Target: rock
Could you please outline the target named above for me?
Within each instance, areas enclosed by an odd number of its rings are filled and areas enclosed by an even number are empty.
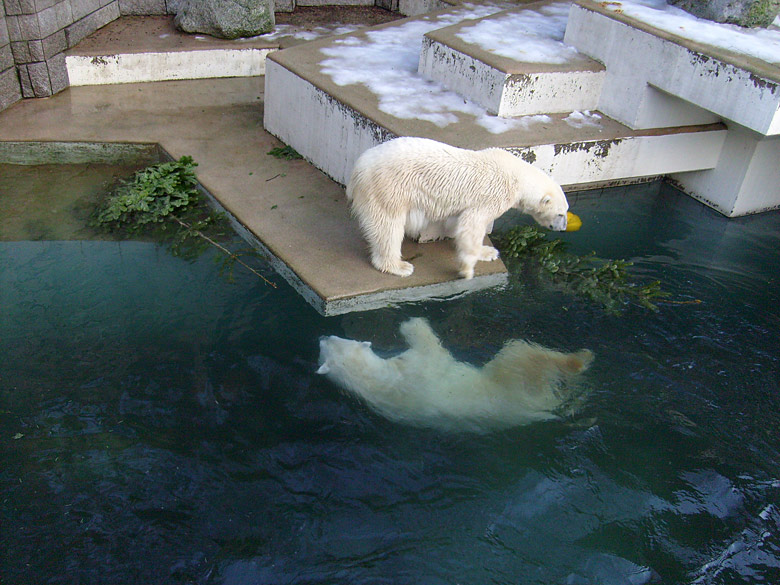
[[[271,32],[275,24],[273,0],[182,0],[174,20],[176,27],[185,32],[194,33],[202,33],[221,38],[230,39],[254,36]]]
[[[679,7],[695,16],[717,22],[733,24],[745,27],[769,27],[780,12],[780,0],[666,0],[671,4]]]

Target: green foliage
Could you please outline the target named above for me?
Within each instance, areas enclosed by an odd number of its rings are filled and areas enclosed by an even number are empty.
[[[289,160],[296,160],[304,158],[300,154],[288,145],[286,145],[282,147],[277,147],[270,150],[267,154],[275,157],[280,159]]]
[[[132,179],[121,183],[108,198],[104,206],[98,212],[93,223],[98,226],[113,231],[123,229],[131,233],[141,231],[147,224],[165,222],[170,217],[197,204],[199,200],[198,184],[194,169],[197,165],[191,157],[185,156],[178,160],[152,165],[136,172]]]
[[[103,206],[96,211],[92,224],[104,230],[131,235],[142,235],[168,241],[173,254],[192,261],[210,247],[216,247],[225,255],[221,260],[220,273],[232,280],[232,271],[235,264],[239,263],[275,289],[274,284],[240,259],[241,256],[258,255],[255,251],[245,251],[233,252],[217,241],[230,239],[232,232],[224,214],[215,212],[202,202],[194,169],[197,165],[190,156],[183,156],[177,161],[156,164],[136,172],[132,179],[120,183],[107,198]]]
[[[657,310],[653,300],[669,296],[662,290],[659,280],[643,285],[635,283],[628,270],[633,263],[623,260],[603,260],[596,258],[594,253],[583,256],[578,256],[567,251],[565,242],[559,239],[548,240],[545,232],[535,226],[518,226],[494,237],[504,260],[519,260],[530,269],[536,269],[555,283],[570,291],[602,304],[607,311],[618,314],[627,301],[633,301],[648,309]]]

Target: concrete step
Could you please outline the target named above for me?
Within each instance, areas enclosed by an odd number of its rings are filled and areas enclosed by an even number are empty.
[[[265,70],[265,58],[269,52],[279,48],[279,39],[260,37],[237,41],[229,41],[202,35],[186,35],[175,29],[171,16],[152,17],[123,17],[107,25],[65,53],[66,66],[71,86],[97,85],[191,79],[242,77],[263,75]]]
[[[323,39],[270,54],[266,63],[264,124],[267,130],[297,150],[312,163],[339,183],[346,183],[356,158],[365,150],[394,136],[423,136],[466,148],[504,147],[511,150],[552,175],[560,183],[569,188],[612,184],[673,173],[713,168],[726,135],[723,125],[715,124],[635,131],[597,112],[576,112],[506,118],[491,115],[487,110],[417,72],[423,35],[469,19],[476,19],[501,12],[504,6],[470,5],[410,18],[335,38]]]
[[[418,73],[439,83],[485,108],[489,113],[507,117],[597,109],[605,74],[604,66],[563,42],[571,2],[549,0],[529,4],[475,20],[470,20],[426,33],[423,39]]]

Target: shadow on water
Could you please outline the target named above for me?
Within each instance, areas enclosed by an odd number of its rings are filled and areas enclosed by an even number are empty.
[[[540,281],[514,280],[508,289],[330,318],[321,317],[287,286],[272,290],[252,275],[237,271],[234,285],[222,280],[210,254],[189,263],[150,242],[0,241],[0,501],[0,583],[568,583],[723,583],[780,581],[778,410],[780,219],[778,212],[729,221],[664,185],[652,184],[573,195],[571,208],[584,219],[582,231],[565,235],[574,251],[632,260],[640,277],[661,280],[673,299],[652,312],[631,306],[619,317]],[[388,355],[404,349],[397,325],[410,316],[425,316],[457,359],[483,364],[509,339],[522,338],[565,350],[592,348],[598,356],[585,381],[591,393],[580,411],[568,419],[489,434],[446,433],[392,424],[315,374],[318,337],[329,334],[370,341]]]

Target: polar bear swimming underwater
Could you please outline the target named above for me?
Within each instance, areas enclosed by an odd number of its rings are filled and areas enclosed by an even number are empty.
[[[520,340],[509,341],[491,361],[480,368],[457,360],[444,347],[426,320],[416,317],[403,323],[399,330],[409,346],[408,350],[392,358],[384,359],[373,352],[370,343],[330,336],[320,339],[319,372],[339,386],[361,398],[374,410],[392,421],[447,430],[465,430],[481,432],[559,418],[555,412],[575,395],[575,379],[589,367],[594,357],[591,351],[583,350],[573,353],[562,353]]]
[[[491,148],[477,151],[458,148],[429,139],[413,137],[400,137],[366,150],[357,160],[346,188],[346,194],[369,247],[372,265],[380,271],[401,276],[411,276],[414,265],[401,259],[401,248],[404,235],[417,239],[425,229],[431,229],[443,236],[454,237],[462,278],[472,278],[476,261],[491,261],[498,258],[498,250],[482,243],[494,220],[513,207],[531,215],[541,226],[563,232],[567,226],[568,201],[560,186],[545,173],[503,149]]]

